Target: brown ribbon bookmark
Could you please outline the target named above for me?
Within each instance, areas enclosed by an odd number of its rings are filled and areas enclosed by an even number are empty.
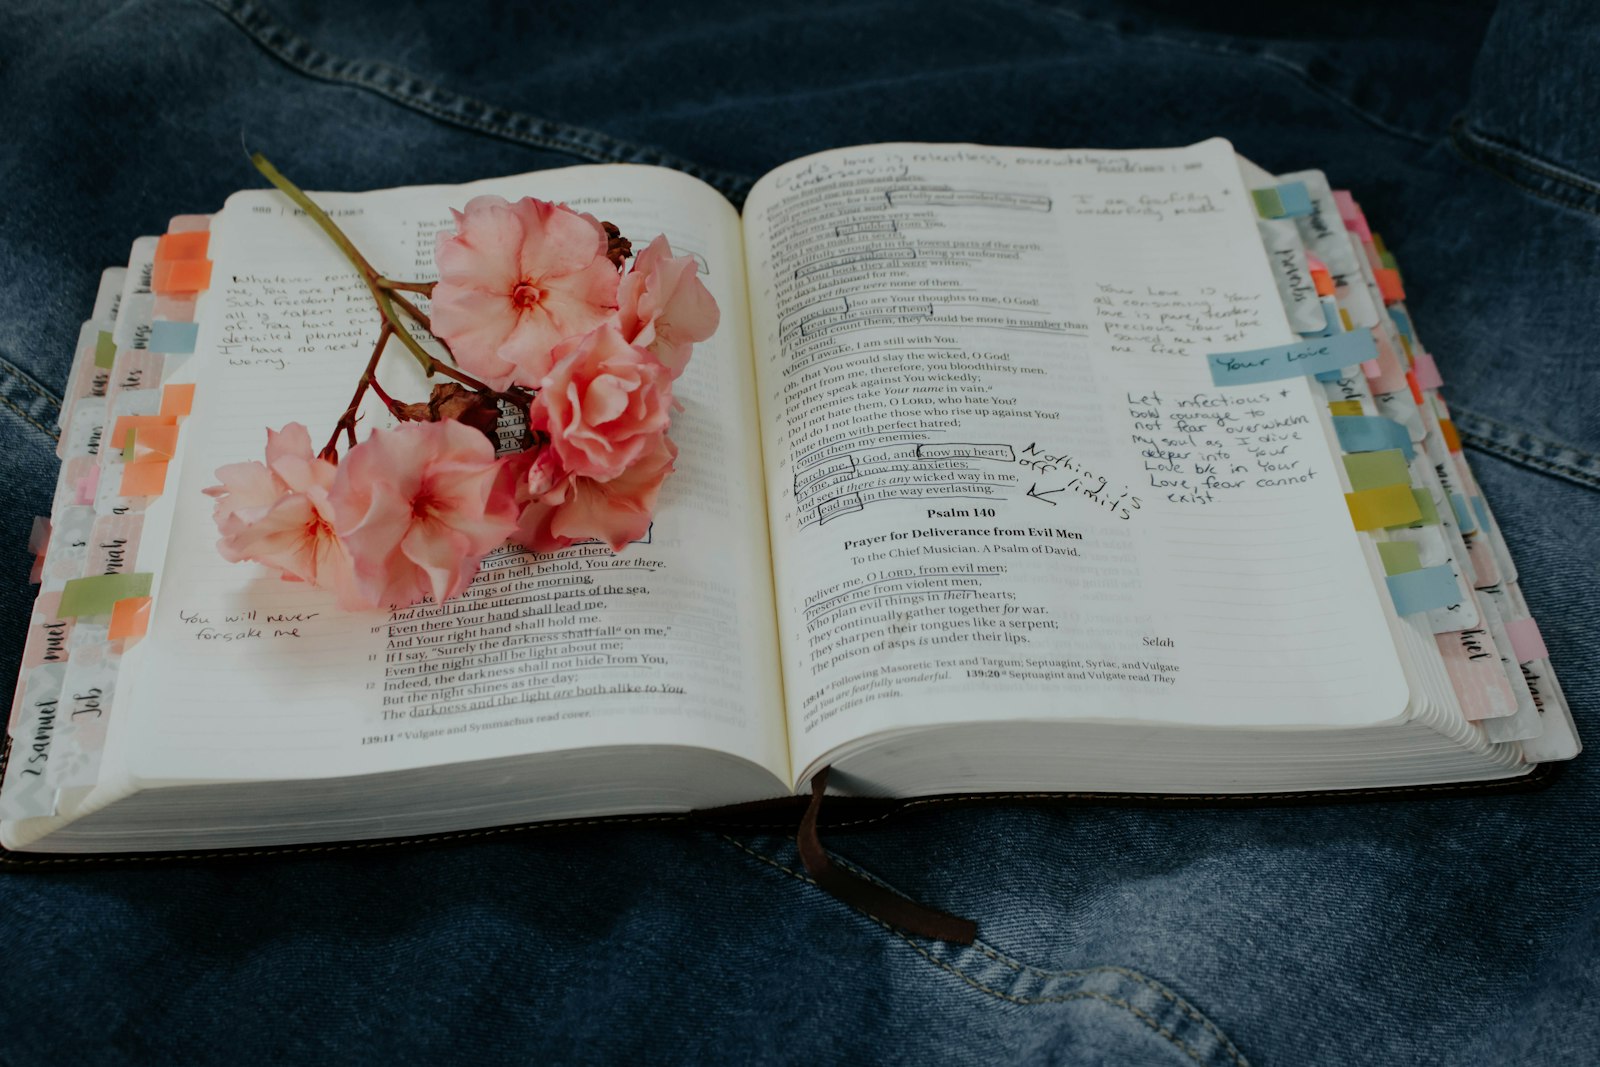
[[[977,930],[975,922],[915,902],[836,865],[825,851],[818,834],[818,820],[830,768],[825,767],[813,778],[811,799],[799,826],[797,840],[799,854],[807,871],[819,886],[841,901],[887,924],[911,934],[963,945],[973,944]]]

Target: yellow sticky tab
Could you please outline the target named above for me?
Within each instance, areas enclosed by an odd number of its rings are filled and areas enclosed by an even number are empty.
[[[1354,330],[1353,320],[1346,309],[1341,307],[1339,310],[1340,319],[1345,331],[1350,332]]]
[[[159,416],[170,418],[176,418],[189,415],[192,411],[195,387],[191,382],[184,384],[170,384],[163,387]]]
[[[164,488],[168,463],[164,461],[148,461],[125,464],[119,494],[126,497],[144,497],[160,495]]]
[[[1363,531],[1408,524],[1422,519],[1422,513],[1410,486],[1404,483],[1344,494],[1355,529]]]
[[[145,596],[122,598],[113,603],[107,637],[112,640],[141,637],[147,632],[152,598]]]
[[[1360,400],[1331,401],[1328,406],[1332,416],[1361,416],[1363,412]]]

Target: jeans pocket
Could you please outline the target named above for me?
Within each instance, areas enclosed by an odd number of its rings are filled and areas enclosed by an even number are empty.
[[[1202,1065],[1206,1067],[1248,1067],[1248,1060],[1225,1032],[1190,1001],[1158,980],[1131,968],[1114,965],[1095,965],[1070,969],[1049,969],[1027,964],[981,939],[965,947],[908,935],[825,894],[805,872],[791,847],[721,835],[725,841],[770,869],[811,887],[821,901],[852,921],[875,925],[883,937],[891,939],[906,962],[933,968],[931,975],[944,985],[937,995],[940,1014],[958,1019],[963,1013],[978,1013],[991,1019],[971,1021],[974,1029],[987,1029],[994,1062]],[[1027,1023],[988,1028],[982,1023],[1027,1011]],[[834,855],[835,862],[882,885],[871,873]]]

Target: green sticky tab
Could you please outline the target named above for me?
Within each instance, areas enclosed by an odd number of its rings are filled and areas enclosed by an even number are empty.
[[[137,427],[132,427],[128,432],[126,436],[126,442],[122,450],[123,458],[125,462],[132,462],[135,457],[135,439],[137,435]]]
[[[1275,188],[1253,190],[1251,194],[1258,212],[1261,217],[1272,219],[1283,217],[1285,212],[1281,197]]]
[[[1398,448],[1379,451],[1345,454],[1343,460],[1354,491],[1360,491],[1398,484],[1410,484],[1409,469],[1403,454]]]
[[[1377,547],[1383,562],[1386,575],[1396,575],[1421,569],[1419,549],[1415,543],[1402,541],[1378,542]]]
[[[1426,489],[1413,488],[1413,493],[1422,516],[1420,520],[1387,528],[1389,529],[1414,528],[1430,525],[1436,525],[1440,523],[1438,512],[1431,497]]]
[[[87,577],[69,580],[63,586],[57,611],[58,617],[104,615],[110,613],[114,604],[123,598],[149,596],[153,577],[152,573],[123,573]]]
[[[97,336],[95,352],[95,367],[103,369],[112,369],[117,349],[112,333],[105,331],[100,331]]]

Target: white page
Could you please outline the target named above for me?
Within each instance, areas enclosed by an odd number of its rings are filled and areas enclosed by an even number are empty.
[[[992,149],[973,146],[884,145],[820,154],[779,168],[756,185],[744,214],[792,753],[797,772],[838,746],[879,730],[988,719],[1099,717],[1209,725],[1350,725],[1395,717],[1407,708],[1407,686],[1345,503],[1324,406],[1310,378],[1223,389],[1212,384],[1204,356],[1293,341],[1230,145],[1218,139],[1185,149],[1129,152]]]
[[[576,546],[546,558],[507,549],[493,556],[465,599],[395,613],[341,614],[327,593],[278,580],[256,564],[228,564],[217,554],[211,500],[201,493],[219,465],[262,457],[266,428],[301,420],[320,448],[348,400],[376,336],[378,319],[358,278],[320,231],[275,191],[253,191],[233,196],[213,238],[214,282],[202,313],[195,412],[185,425],[172,534],[160,571],[149,636],[128,660],[139,668],[119,723],[132,773],[146,779],[282,778],[353,774],[513,754],[607,744],[690,744],[735,753],[787,778],[739,228],[732,206],[707,186],[669,170],[621,166],[572,168],[451,187],[423,187],[362,194],[313,194],[378,268],[397,278],[432,279],[434,235],[472,195],[554,199],[618,224],[638,249],[663,230],[678,253],[696,254],[723,317],[715,338],[699,347],[674,392],[683,405],[670,432],[681,453],[662,493],[650,540],[615,556],[603,545]],[[392,341],[378,377],[400,399],[423,399],[428,391],[414,362]],[[369,392],[360,431],[394,421]]]

